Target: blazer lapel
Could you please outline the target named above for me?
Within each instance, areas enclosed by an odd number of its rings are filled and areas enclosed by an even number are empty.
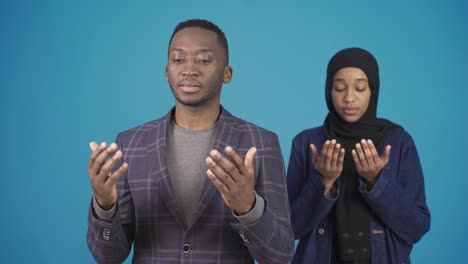
[[[147,154],[149,158],[150,177],[155,177],[156,190],[160,193],[159,198],[162,199],[167,208],[178,224],[185,227],[173,193],[168,168],[166,156],[167,133],[172,117],[173,109],[166,115],[160,119],[160,125],[151,130],[148,134],[147,143]],[[151,147],[149,146],[156,143],[156,147]],[[154,151],[149,151],[149,150],[157,149]]]
[[[226,146],[237,146],[240,139],[240,135],[239,131],[235,129],[232,125],[232,119],[234,118],[231,114],[221,107],[221,114],[215,129],[215,137],[214,141],[213,148],[219,151],[223,155],[227,155],[225,151]],[[196,222],[210,203],[218,191],[216,187],[211,182],[208,177],[206,177],[197,210],[192,217],[191,223],[188,227],[188,229]]]

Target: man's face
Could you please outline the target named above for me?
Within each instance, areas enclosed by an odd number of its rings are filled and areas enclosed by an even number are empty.
[[[225,51],[219,42],[217,34],[209,30],[197,27],[189,27],[181,30],[176,33],[173,38],[169,48],[168,62],[166,68],[166,78],[176,99],[178,104],[194,107],[200,107],[213,104],[219,104],[221,89],[223,83],[228,83],[232,77],[232,69],[226,63]]]

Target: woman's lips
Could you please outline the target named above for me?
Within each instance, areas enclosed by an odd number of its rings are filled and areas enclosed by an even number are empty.
[[[359,110],[358,108],[344,108],[343,111],[346,115],[352,115],[356,114]]]

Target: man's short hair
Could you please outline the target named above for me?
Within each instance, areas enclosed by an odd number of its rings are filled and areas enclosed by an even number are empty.
[[[226,61],[227,65],[229,62],[229,57],[228,44],[227,39],[224,33],[218,26],[211,22],[207,20],[201,19],[189,19],[178,24],[174,30],[172,34],[170,39],[169,46],[169,48],[171,44],[174,36],[177,32],[185,28],[192,27],[198,27],[215,32],[222,47],[224,48],[226,57]]]

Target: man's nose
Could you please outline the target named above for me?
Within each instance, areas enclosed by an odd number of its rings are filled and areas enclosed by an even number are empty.
[[[182,73],[184,77],[185,76],[198,76],[198,72],[197,68],[195,64],[192,60],[189,60],[185,65]]]

